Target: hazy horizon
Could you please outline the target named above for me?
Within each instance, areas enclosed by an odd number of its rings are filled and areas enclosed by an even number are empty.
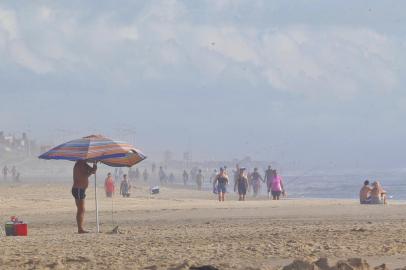
[[[120,5],[112,1],[85,2],[79,1],[4,1],[0,3],[0,92],[2,99],[0,107],[0,129],[7,133],[28,132],[31,137],[42,142],[54,142],[94,134],[102,134],[135,142],[132,133],[136,133],[136,145],[147,154],[155,155],[169,149],[180,159],[183,152],[190,151],[195,159],[220,160],[249,156],[257,160],[277,161],[281,163],[297,162],[309,167],[364,168],[404,168],[406,127],[401,124],[406,117],[406,97],[405,86],[406,56],[405,1],[355,1],[350,4],[340,1],[256,1],[120,1]]]

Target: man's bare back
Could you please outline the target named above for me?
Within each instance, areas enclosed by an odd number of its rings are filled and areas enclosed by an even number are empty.
[[[88,179],[91,174],[95,173],[95,172],[97,168],[95,164],[92,169],[86,162],[81,160],[82,161],[77,161],[74,166],[73,173],[73,188],[87,189],[89,183]]]
[[[360,193],[360,201],[363,202],[367,201],[370,197],[372,189],[367,185],[365,185],[361,188]]]

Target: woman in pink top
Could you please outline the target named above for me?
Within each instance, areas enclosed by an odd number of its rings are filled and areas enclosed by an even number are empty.
[[[111,173],[108,173],[107,178],[105,180],[105,187],[106,197],[112,197],[112,196],[114,193],[115,189],[115,185],[113,180],[113,176],[112,178]]]
[[[284,193],[284,189],[283,184],[282,177],[278,175],[276,171],[274,177],[272,181],[271,188],[271,192],[273,200],[279,200],[282,193]]]

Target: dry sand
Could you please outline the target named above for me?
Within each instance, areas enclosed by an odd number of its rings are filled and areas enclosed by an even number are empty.
[[[29,237],[0,237],[0,269],[170,269],[186,261],[196,265],[210,264],[222,269],[266,269],[286,264],[299,257],[327,257],[334,260],[342,258],[364,257],[374,266],[385,262],[390,268],[406,266],[406,205],[395,201],[386,206],[362,206],[353,200],[315,200],[289,199],[276,202],[259,199],[239,203],[234,195],[228,196],[229,201],[220,204],[210,192],[164,188],[158,196],[149,197],[146,187],[138,187],[129,199],[116,196],[113,201],[114,223],[112,219],[112,200],[104,197],[103,190],[99,188],[101,228],[103,233],[95,234],[94,189],[89,188],[86,201],[86,227],[94,232],[83,236],[75,233],[75,207],[68,183],[53,184],[39,183],[12,185],[2,183],[0,187],[0,215],[2,224],[12,215],[16,215],[29,223]],[[119,225],[120,234],[108,234],[115,225]]]

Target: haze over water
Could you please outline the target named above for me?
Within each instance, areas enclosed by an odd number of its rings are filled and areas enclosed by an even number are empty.
[[[315,168],[324,172],[343,170],[352,174],[362,170],[356,177],[330,178],[327,182],[334,185],[341,181],[356,181],[356,186],[376,171],[401,172],[395,176],[383,175],[381,180],[394,185],[402,183],[406,148],[404,141],[406,130],[403,124],[406,114],[405,70],[406,56],[405,3],[401,1],[361,1],[345,6],[341,1],[317,1],[310,5],[305,1],[172,1],[121,1],[119,5],[110,1],[87,3],[80,1],[58,2],[39,2],[3,1],[0,5],[0,89],[2,103],[0,107],[0,129],[8,133],[26,132],[43,144],[56,144],[66,140],[96,133],[127,140],[143,149],[151,159],[160,161],[164,150],[171,150],[177,159],[181,159],[184,152],[190,152],[195,160],[228,160],[249,156],[256,160],[277,162],[284,173],[289,174],[293,169],[305,172]]]

